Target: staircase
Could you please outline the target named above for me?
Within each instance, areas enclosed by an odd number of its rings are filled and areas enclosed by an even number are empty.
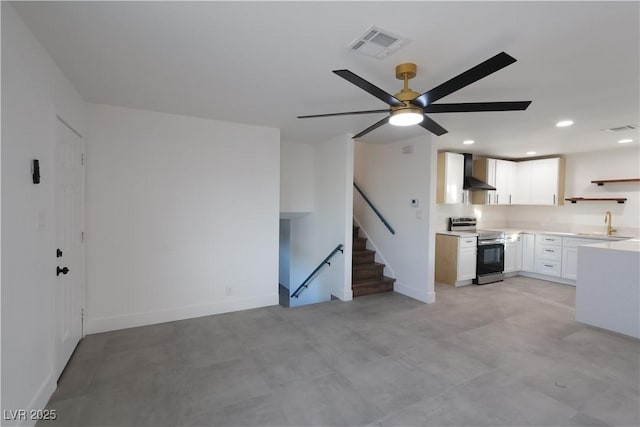
[[[366,249],[366,243],[367,239],[359,236],[359,227],[353,226],[353,233],[352,272],[352,286],[353,296],[355,297],[384,292],[393,291],[393,287],[395,279],[384,276],[383,272],[385,265],[380,263],[375,262],[375,251]]]

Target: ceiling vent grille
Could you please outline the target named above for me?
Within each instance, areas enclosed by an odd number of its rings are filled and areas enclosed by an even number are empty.
[[[632,130],[638,129],[640,127],[637,125],[631,124],[629,125],[622,126],[616,127],[603,129],[604,131],[611,132],[618,132]]]
[[[349,44],[350,51],[359,53],[380,59],[384,59],[390,54],[396,51],[410,41],[407,39],[376,27],[372,26],[367,29],[363,35],[359,37]]]

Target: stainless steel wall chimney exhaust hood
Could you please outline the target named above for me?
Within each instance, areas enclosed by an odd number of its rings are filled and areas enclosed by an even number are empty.
[[[489,190],[496,190],[496,188],[472,176],[473,174],[473,165],[472,154],[468,153],[463,153],[464,159],[464,172],[463,189],[472,191]]]

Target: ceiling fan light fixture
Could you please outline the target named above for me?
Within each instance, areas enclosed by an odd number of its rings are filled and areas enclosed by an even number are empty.
[[[391,112],[391,116],[389,120],[389,124],[396,126],[409,126],[421,123],[423,121],[424,117],[422,110],[419,108],[415,108],[409,107],[395,110]]]

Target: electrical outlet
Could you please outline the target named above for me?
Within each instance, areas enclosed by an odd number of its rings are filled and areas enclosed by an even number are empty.
[[[411,207],[416,207],[416,209],[419,205],[419,203],[418,199],[411,199],[411,203],[410,201]]]

